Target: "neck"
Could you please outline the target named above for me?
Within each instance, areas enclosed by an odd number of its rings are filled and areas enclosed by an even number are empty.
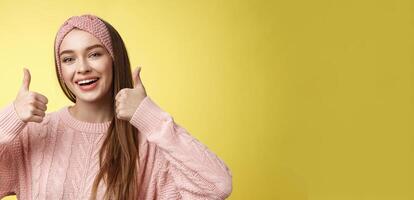
[[[108,101],[102,101],[86,102],[81,100],[77,100],[74,106],[69,107],[69,112],[77,119],[81,121],[93,123],[102,123],[106,122],[111,121],[114,115],[113,113],[112,106],[112,102]],[[111,99],[109,98],[103,98],[109,100]]]

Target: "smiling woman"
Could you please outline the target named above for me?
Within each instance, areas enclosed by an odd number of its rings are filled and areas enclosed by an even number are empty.
[[[55,39],[55,62],[56,74],[63,92],[75,105],[63,107],[60,111],[46,114],[48,99],[44,96],[29,89],[31,76],[28,69],[24,69],[24,81],[16,99],[0,112],[0,198],[9,195],[16,194],[19,199],[174,199],[226,199],[232,191],[232,175],[226,164],[205,146],[188,133],[186,129],[175,123],[171,115],[160,108],[147,94],[140,77],[141,68],[137,68],[132,74],[125,45],[119,33],[107,22],[93,15],[83,15],[70,17],[60,28]]]
[[[103,102],[106,106],[111,104],[112,90],[112,79],[113,75],[111,54],[101,44],[98,38],[87,32],[79,29],[75,29],[70,31],[63,40],[59,48],[60,55],[60,72],[63,79],[64,83],[68,88],[76,97],[78,103],[73,108],[74,111],[79,109],[79,104],[82,104],[100,99],[106,100],[108,102]]]

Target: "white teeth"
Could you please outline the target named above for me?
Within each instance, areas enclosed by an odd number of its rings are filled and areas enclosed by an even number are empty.
[[[87,80],[83,80],[78,82],[78,84],[86,84],[94,81],[98,79],[89,79]]]

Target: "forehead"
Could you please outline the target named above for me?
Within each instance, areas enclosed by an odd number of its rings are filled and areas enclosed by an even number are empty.
[[[81,50],[85,49],[85,48],[96,44],[100,44],[102,45],[98,38],[87,32],[79,29],[73,29],[66,35],[62,41],[61,46],[60,44],[59,52],[61,52],[65,50],[75,50],[73,51]]]

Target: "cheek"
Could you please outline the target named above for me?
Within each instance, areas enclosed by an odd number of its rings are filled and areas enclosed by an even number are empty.
[[[112,67],[108,68],[105,72],[106,80],[106,85],[109,87],[111,87],[113,80],[113,76]]]
[[[62,67],[62,77],[64,81],[67,85],[70,85],[71,81],[72,83],[72,78],[74,73],[73,70],[71,70],[67,68]]]
[[[99,69],[100,68],[99,70],[102,75],[106,77],[105,78],[109,85],[111,83],[113,74],[112,63],[113,62],[104,62],[100,65]]]
[[[113,72],[112,65],[108,66],[108,68],[106,70],[106,74],[110,82],[112,82]]]

